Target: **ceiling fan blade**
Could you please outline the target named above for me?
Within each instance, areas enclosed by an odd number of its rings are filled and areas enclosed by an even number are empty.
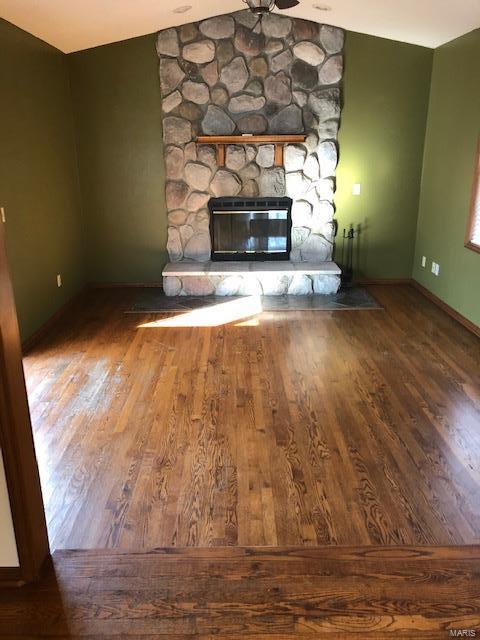
[[[275,0],[275,4],[278,9],[283,10],[289,9],[294,7],[298,5],[299,4],[299,0]]]

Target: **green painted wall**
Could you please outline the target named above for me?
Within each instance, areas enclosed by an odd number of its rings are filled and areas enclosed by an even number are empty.
[[[426,142],[414,269],[413,274],[415,279],[476,324],[480,326],[480,255],[463,247],[473,178],[475,153],[480,127],[480,88],[478,66],[480,58],[480,28],[435,50]],[[430,270],[432,260],[440,264],[440,276],[434,276]],[[426,256],[428,261],[426,270],[421,268],[421,256]]]
[[[95,282],[160,282],[162,268],[166,260],[166,214],[164,198],[164,168],[161,123],[161,102],[154,34],[84,51],[69,56],[77,129],[77,141],[86,235],[88,280]]]
[[[357,274],[372,278],[410,278],[414,251],[422,161],[433,51],[429,49],[350,32],[346,36],[345,55],[344,102],[339,139],[340,161],[337,173],[337,191],[335,200],[339,230],[337,242],[340,249],[342,229],[352,225],[360,230],[356,245],[355,264]],[[361,183],[361,196],[352,196],[353,183]]]
[[[79,188],[74,143],[73,122],[67,60],[64,54],[3,20],[0,20],[0,85],[1,89],[0,110],[0,205],[6,208],[7,222],[6,227],[7,247],[22,337],[27,338],[65,302],[81,289],[84,283],[84,271]],[[56,273],[62,273],[64,287],[56,288]]]

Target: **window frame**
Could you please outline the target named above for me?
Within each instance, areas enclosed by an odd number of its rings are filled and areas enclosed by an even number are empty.
[[[465,247],[473,251],[480,253],[480,244],[474,243],[472,238],[475,221],[475,210],[479,211],[480,191],[480,137],[479,137],[477,146],[475,167],[470,204],[465,240]]]

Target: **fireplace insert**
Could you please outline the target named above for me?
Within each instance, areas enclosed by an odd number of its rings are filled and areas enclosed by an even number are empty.
[[[223,198],[213,198],[209,201],[211,244],[211,259],[215,261],[234,260],[289,260],[291,248],[291,214],[292,200],[286,197],[274,198],[258,198],[227,197]]]

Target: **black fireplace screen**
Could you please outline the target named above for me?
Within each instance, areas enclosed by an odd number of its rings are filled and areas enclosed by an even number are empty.
[[[291,249],[291,212],[292,200],[288,198],[215,198],[210,200],[209,205],[211,218],[210,227],[212,243],[211,260],[288,260]]]

